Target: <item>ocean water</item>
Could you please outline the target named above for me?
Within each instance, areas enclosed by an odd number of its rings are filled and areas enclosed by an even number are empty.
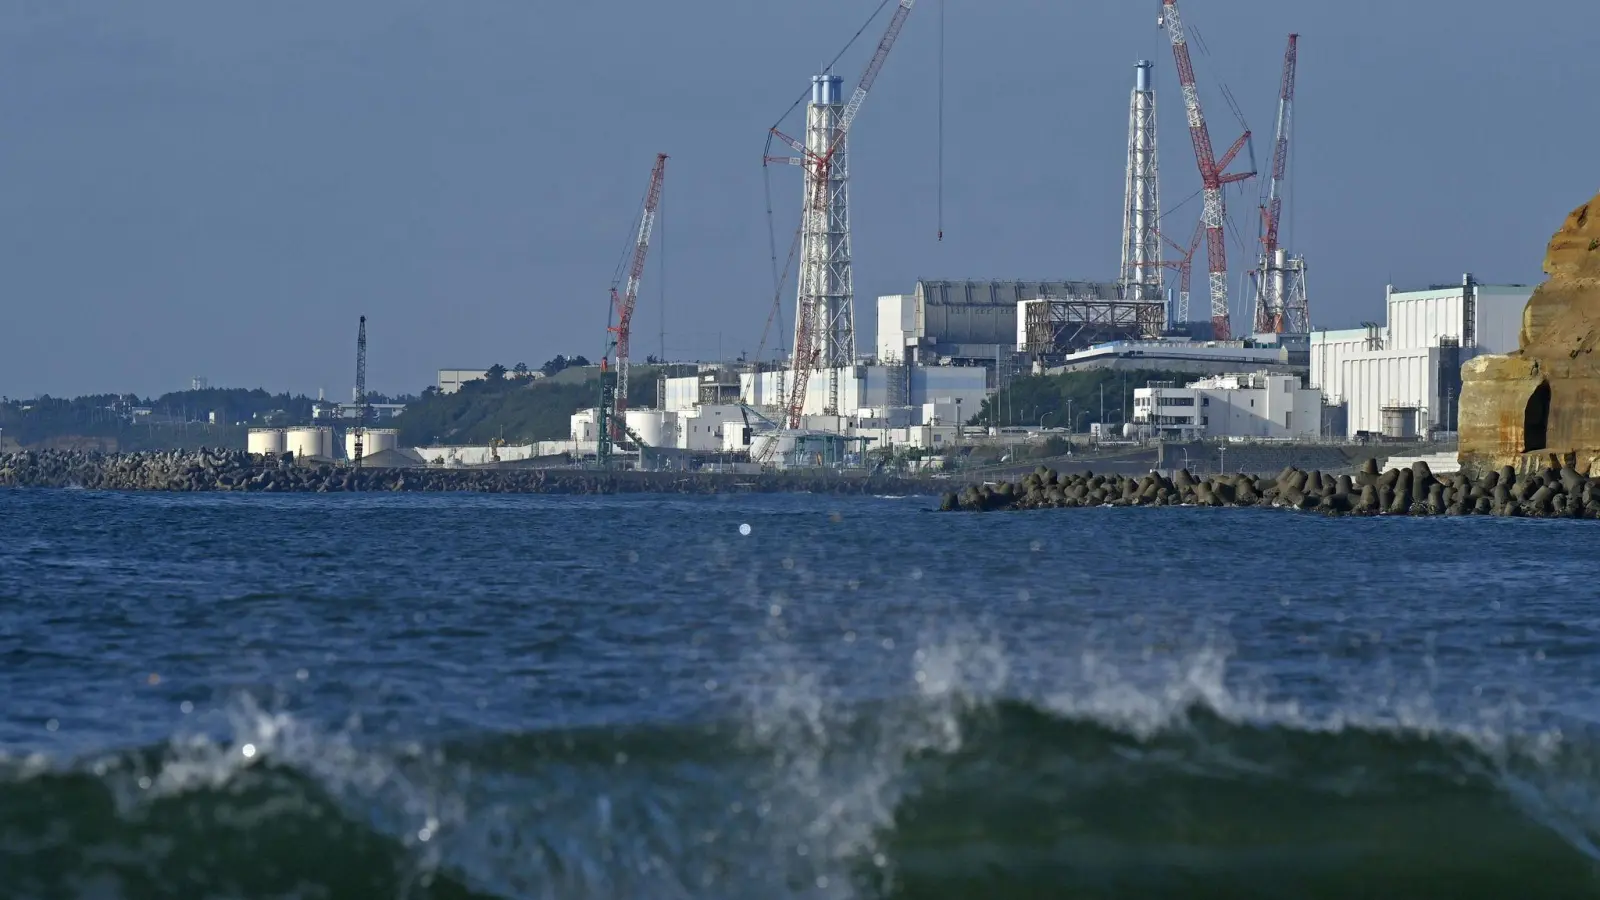
[[[1600,897],[1600,529],[1590,522],[1439,518],[1337,519],[1262,510],[1109,509],[978,515],[930,513],[931,498],[137,495],[80,491],[0,491],[0,897],[958,898],[1265,897]]]

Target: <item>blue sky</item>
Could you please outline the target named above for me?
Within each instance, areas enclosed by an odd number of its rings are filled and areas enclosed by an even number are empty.
[[[369,315],[371,386],[384,391],[418,391],[439,367],[542,361],[559,352],[596,355],[602,344],[606,291],[632,227],[654,153],[670,153],[660,242],[636,316],[635,357],[658,351],[663,259],[668,356],[709,358],[755,350],[773,300],[760,160],[765,131],[877,6],[877,0],[609,0],[339,0],[176,0],[122,5],[85,0],[17,0],[0,8],[0,272],[6,323],[0,335],[0,394],[178,390],[197,374],[224,385],[346,394],[352,381],[356,316]],[[1239,132],[1218,86],[1238,97],[1266,168],[1282,48],[1290,29],[1302,34],[1289,242],[1308,258],[1314,323],[1336,327],[1380,315],[1384,285],[1454,281],[1466,270],[1487,281],[1538,281],[1543,245],[1564,214],[1593,193],[1600,124],[1584,92],[1600,80],[1592,48],[1593,4],[1575,0],[1439,5],[1399,0],[1187,0],[1183,13],[1209,50],[1195,56],[1218,150]],[[945,242],[935,242],[938,0],[920,0],[851,137],[858,324],[865,347],[877,294],[908,291],[916,278],[1113,278],[1116,270],[1128,91],[1136,58],[1154,59],[1161,94],[1163,196],[1170,207],[1198,188],[1169,46],[1155,24],[1157,0],[947,0]],[[774,171],[780,246],[793,235],[799,190],[797,170]],[[1229,199],[1242,231],[1253,237],[1255,185]],[[840,67],[852,86],[880,30],[876,24]],[[1186,234],[1198,201],[1178,213]]]

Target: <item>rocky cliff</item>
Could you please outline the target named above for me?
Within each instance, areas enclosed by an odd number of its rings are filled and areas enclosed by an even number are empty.
[[[1460,458],[1465,471],[1479,473],[1508,465],[1525,474],[1565,464],[1584,474],[1600,473],[1600,358],[1592,355],[1600,340],[1600,200],[1599,196],[1573,211],[1549,243],[1543,267],[1550,279],[1534,292],[1524,311],[1518,351],[1505,355],[1484,355],[1464,364],[1460,416]]]

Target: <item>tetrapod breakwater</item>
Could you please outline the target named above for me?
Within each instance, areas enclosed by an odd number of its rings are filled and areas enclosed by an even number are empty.
[[[1520,476],[1509,465],[1473,478],[1462,472],[1436,476],[1421,460],[1406,468],[1380,471],[1376,460],[1368,459],[1356,474],[1336,475],[1287,467],[1274,478],[1239,474],[1220,474],[1197,478],[1184,469],[1170,477],[1154,472],[1138,477],[1121,475],[1063,474],[1043,467],[1015,482],[975,485],[942,496],[940,508],[946,511],[976,511],[1165,506],[1284,508],[1335,515],[1480,515],[1600,519],[1600,478],[1585,476],[1568,466]]]

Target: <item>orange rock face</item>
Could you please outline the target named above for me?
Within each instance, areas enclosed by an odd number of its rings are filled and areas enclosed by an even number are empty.
[[[1480,356],[1464,364],[1460,416],[1460,457],[1464,468],[1476,472],[1509,464],[1521,471],[1537,471],[1547,465],[1571,465],[1585,473],[1600,473],[1600,358],[1593,354],[1600,341],[1600,200],[1599,196],[1573,211],[1548,245],[1543,269],[1551,278],[1534,292],[1525,309],[1517,352],[1501,356]]]

